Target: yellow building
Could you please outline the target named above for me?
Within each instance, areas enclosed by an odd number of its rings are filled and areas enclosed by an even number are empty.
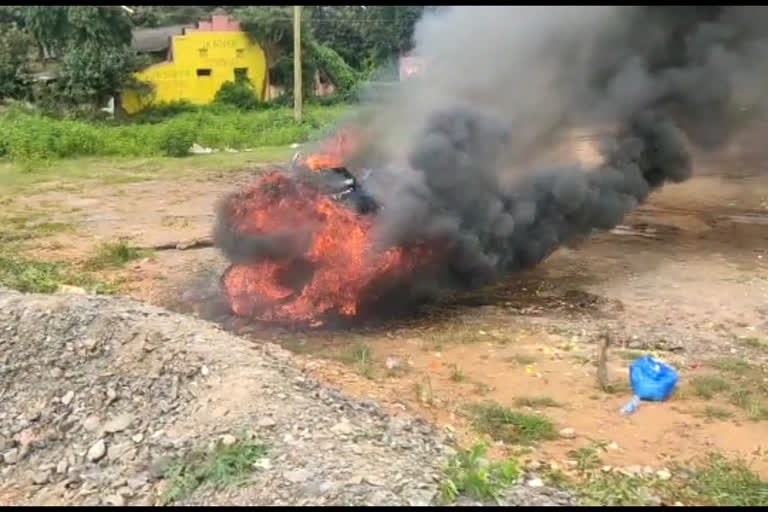
[[[135,74],[136,79],[151,84],[153,91],[145,97],[134,91],[124,91],[120,98],[123,109],[129,114],[133,114],[152,104],[183,100],[198,104],[210,104],[223,83],[235,80],[237,76],[246,76],[253,85],[255,95],[262,100],[266,71],[266,61],[264,53],[260,46],[250,41],[237,22],[226,16],[213,16],[211,20],[198,23],[198,27],[183,27],[179,29],[180,34],[170,36],[170,44],[166,61],[151,66]]]

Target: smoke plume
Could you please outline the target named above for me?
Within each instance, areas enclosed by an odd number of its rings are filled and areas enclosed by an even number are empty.
[[[449,246],[449,252],[420,283],[451,288],[474,286],[538,263],[559,246],[596,231],[614,228],[658,186],[685,181],[692,173],[691,147],[708,152],[722,146],[737,127],[735,100],[756,103],[768,60],[767,7],[624,7],[502,7],[451,7],[421,19],[414,34],[415,54],[426,61],[425,74],[405,84],[387,104],[366,111],[363,149],[351,161],[377,168],[366,185],[384,206],[375,222],[380,247],[398,246],[425,241],[438,241]],[[612,133],[603,138],[602,164],[588,170],[577,164],[553,167],[529,164],[576,126],[609,127]],[[382,164],[406,160],[405,165]]]

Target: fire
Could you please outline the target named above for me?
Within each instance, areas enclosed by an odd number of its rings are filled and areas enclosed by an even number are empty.
[[[321,151],[309,156],[300,162],[311,170],[316,171],[325,168],[339,167],[342,166],[344,158],[348,155],[353,153],[356,145],[356,140],[348,131],[339,131],[330,139],[326,141]]]
[[[230,265],[222,277],[222,286],[234,314],[268,321],[317,323],[323,314],[332,311],[345,316],[355,315],[361,300],[373,298],[369,285],[381,278],[397,278],[410,272],[428,254],[421,248],[390,248],[377,251],[372,240],[373,218],[364,216],[336,202],[309,186],[293,180],[278,172],[272,172],[229,200],[229,224],[241,234],[252,236],[284,236],[297,246],[296,254],[283,260],[267,259]]]

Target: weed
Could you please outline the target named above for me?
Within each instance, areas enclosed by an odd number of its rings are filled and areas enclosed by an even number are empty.
[[[750,420],[755,421],[768,420],[768,408],[760,399],[755,397],[753,392],[741,389],[734,392],[731,397],[731,402],[744,410]]]
[[[458,365],[453,365],[453,367],[450,379],[455,382],[461,382],[465,380],[466,376],[459,367]]]
[[[692,499],[704,505],[727,506],[764,506],[768,501],[768,482],[764,482],[742,460],[730,461],[720,454],[710,453],[703,464],[696,470],[689,472],[689,476],[686,491]]]
[[[726,371],[736,373],[743,372],[748,370],[752,367],[748,362],[740,358],[734,357],[725,357],[714,360],[710,364],[715,368],[722,371]]]
[[[691,385],[693,388],[695,395],[701,398],[710,399],[714,397],[715,395],[728,390],[730,387],[729,383],[721,377],[714,375],[701,375],[691,379]]]
[[[481,433],[490,435],[493,439],[503,441],[507,443],[528,445],[540,440],[555,439],[556,435],[553,423],[548,418],[538,415],[532,415],[513,411],[497,403],[488,403],[486,404],[474,404],[467,406],[467,411],[471,417],[473,428]]]
[[[93,270],[98,270],[121,266],[128,262],[150,255],[149,251],[142,250],[131,247],[124,242],[117,243],[107,243],[102,245],[98,250],[97,254],[86,262],[86,268]]]
[[[461,450],[452,458],[444,468],[444,478],[441,484],[441,496],[444,503],[451,503],[460,495],[464,494],[481,501],[488,501],[496,498],[502,489],[512,484],[521,472],[515,459],[507,459],[498,463],[489,462],[485,459],[487,452],[487,446],[481,442],[477,442],[468,450]]]
[[[523,396],[515,399],[515,405],[519,407],[542,408],[548,407],[555,408],[563,407],[564,405],[550,397],[542,396]]]
[[[370,379],[373,378],[374,369],[373,365],[374,361],[372,349],[369,345],[363,343],[359,343],[350,348],[341,358],[342,362],[350,365],[355,366],[360,375]]]
[[[528,355],[520,354],[516,354],[505,359],[505,361],[510,362],[514,362],[520,365],[528,365],[532,364],[536,362],[536,358]]]
[[[729,419],[733,417],[733,413],[726,409],[720,407],[714,406],[706,406],[699,414],[703,416],[709,421],[720,420],[720,421]]]
[[[115,293],[116,289],[114,285],[96,279],[85,273],[78,273],[69,265],[65,263],[37,261],[21,257],[0,254],[0,285],[22,292],[33,293],[53,293],[62,285],[69,285],[81,287],[96,293]]]
[[[631,361],[643,356],[645,353],[641,351],[633,350],[617,350],[613,352],[618,355],[622,359]]]
[[[212,451],[202,450],[195,450],[181,457],[172,459],[164,469],[164,477],[169,484],[162,496],[164,503],[170,503],[182,500],[199,488],[205,486],[211,486],[217,489],[242,485],[255,469],[255,463],[265,455],[266,451],[264,445],[252,440],[239,439],[232,445],[217,443]]]
[[[741,341],[745,346],[764,352],[768,352],[768,343],[757,338],[748,338]]]
[[[434,404],[434,398],[433,391],[429,377],[425,378],[424,382],[418,382],[414,384],[414,389],[416,393],[418,401],[422,403],[430,406]]]
[[[596,468],[602,465],[602,461],[599,455],[599,447],[594,444],[590,444],[590,445],[569,451],[568,456],[576,462],[576,469],[583,473]]]

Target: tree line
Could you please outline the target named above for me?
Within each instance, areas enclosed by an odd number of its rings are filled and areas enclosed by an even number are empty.
[[[119,6],[0,6],[0,44],[4,49],[0,54],[0,97],[63,105],[97,108],[126,87],[147,87],[132,78],[133,73],[149,64],[149,58],[130,49],[133,28],[151,28],[174,24],[191,24],[217,13],[227,13],[238,19],[249,36],[263,48],[267,61],[269,83],[284,86],[288,91],[284,101],[289,101],[293,79],[293,6],[127,6],[130,11]],[[410,49],[414,26],[428,6],[305,6],[302,10],[302,61],[305,78],[302,83],[309,89],[316,71],[335,84],[340,95],[353,94],[357,85],[376,71],[396,77],[397,57]],[[32,80],[34,73],[43,69],[55,69],[57,79],[50,84]]]

